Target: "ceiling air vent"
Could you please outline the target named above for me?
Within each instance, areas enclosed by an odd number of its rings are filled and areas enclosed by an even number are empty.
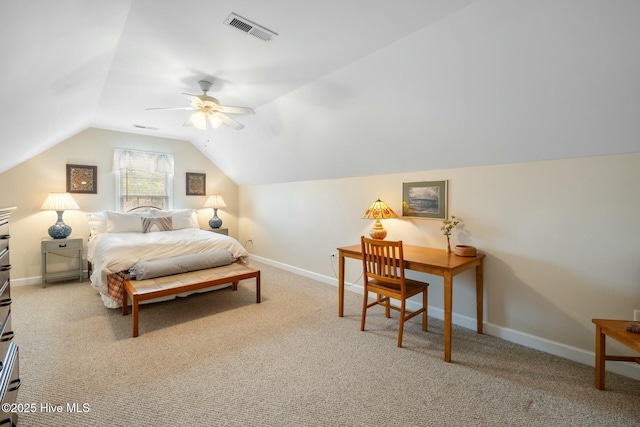
[[[253,22],[234,13],[231,13],[224,22],[224,24],[257,38],[263,41],[268,42],[274,39],[278,34],[268,29]]]
[[[131,125],[135,128],[140,129],[154,130],[158,130],[158,128],[144,125],[136,124]]]

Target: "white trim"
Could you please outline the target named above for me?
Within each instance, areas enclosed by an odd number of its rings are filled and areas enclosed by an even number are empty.
[[[483,328],[485,334],[557,356],[589,366],[595,367],[595,353],[568,345],[489,323],[485,322]],[[334,278],[254,255],[249,256],[262,263],[334,286],[338,287],[338,279]],[[640,380],[640,365],[625,362],[621,363],[610,363],[606,365],[606,371],[618,374],[627,377]],[[452,323],[472,330],[476,330],[476,319],[452,313]],[[444,319],[444,313],[442,309],[429,306],[429,316],[442,320]],[[345,289],[362,295],[363,289],[361,285],[345,283]],[[408,305],[414,309],[418,308],[418,304],[412,301],[408,301]]]

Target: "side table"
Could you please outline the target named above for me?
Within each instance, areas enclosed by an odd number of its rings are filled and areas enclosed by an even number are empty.
[[[81,283],[83,280],[83,238],[77,238],[55,239],[49,238],[44,238],[41,242],[42,266],[42,277],[43,287],[46,287],[46,283],[51,280],[56,280],[61,279],[78,277]],[[48,257],[52,254],[74,258],[78,257],[78,268],[55,272],[47,272]]]
[[[211,229],[207,230],[219,234],[228,235],[228,228],[218,228],[214,229]]]

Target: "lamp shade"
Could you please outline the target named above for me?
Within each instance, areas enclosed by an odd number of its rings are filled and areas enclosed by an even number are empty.
[[[375,219],[376,221],[369,233],[372,239],[385,239],[387,232],[382,226],[380,219],[397,218],[397,216],[393,210],[384,202],[378,199],[371,204],[371,205],[360,218],[367,219]]]
[[[80,209],[79,205],[75,201],[69,193],[50,193],[42,205],[40,209],[43,210],[52,210],[59,211],[72,210],[76,210]]]
[[[210,195],[205,202],[204,207],[215,208],[222,208],[226,207],[226,205],[221,195]]]
[[[364,213],[361,218],[366,219],[380,219],[397,218],[397,216],[393,210],[384,202],[379,199],[372,203],[370,207]]]

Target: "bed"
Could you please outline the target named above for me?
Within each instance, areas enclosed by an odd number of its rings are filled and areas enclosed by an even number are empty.
[[[88,244],[87,259],[91,266],[90,271],[91,286],[99,292],[104,305],[109,308],[117,308],[122,306],[122,293],[114,294],[113,287],[129,279],[129,271],[141,263],[167,259],[173,259],[192,254],[202,254],[217,251],[228,251],[230,262],[248,264],[248,253],[238,241],[228,236],[200,229],[195,210],[185,209],[166,211],[154,209],[147,209],[127,213],[108,211],[97,212],[88,214],[90,233]],[[207,291],[232,285],[226,284],[200,290]],[[176,298],[172,296],[163,299]]]

